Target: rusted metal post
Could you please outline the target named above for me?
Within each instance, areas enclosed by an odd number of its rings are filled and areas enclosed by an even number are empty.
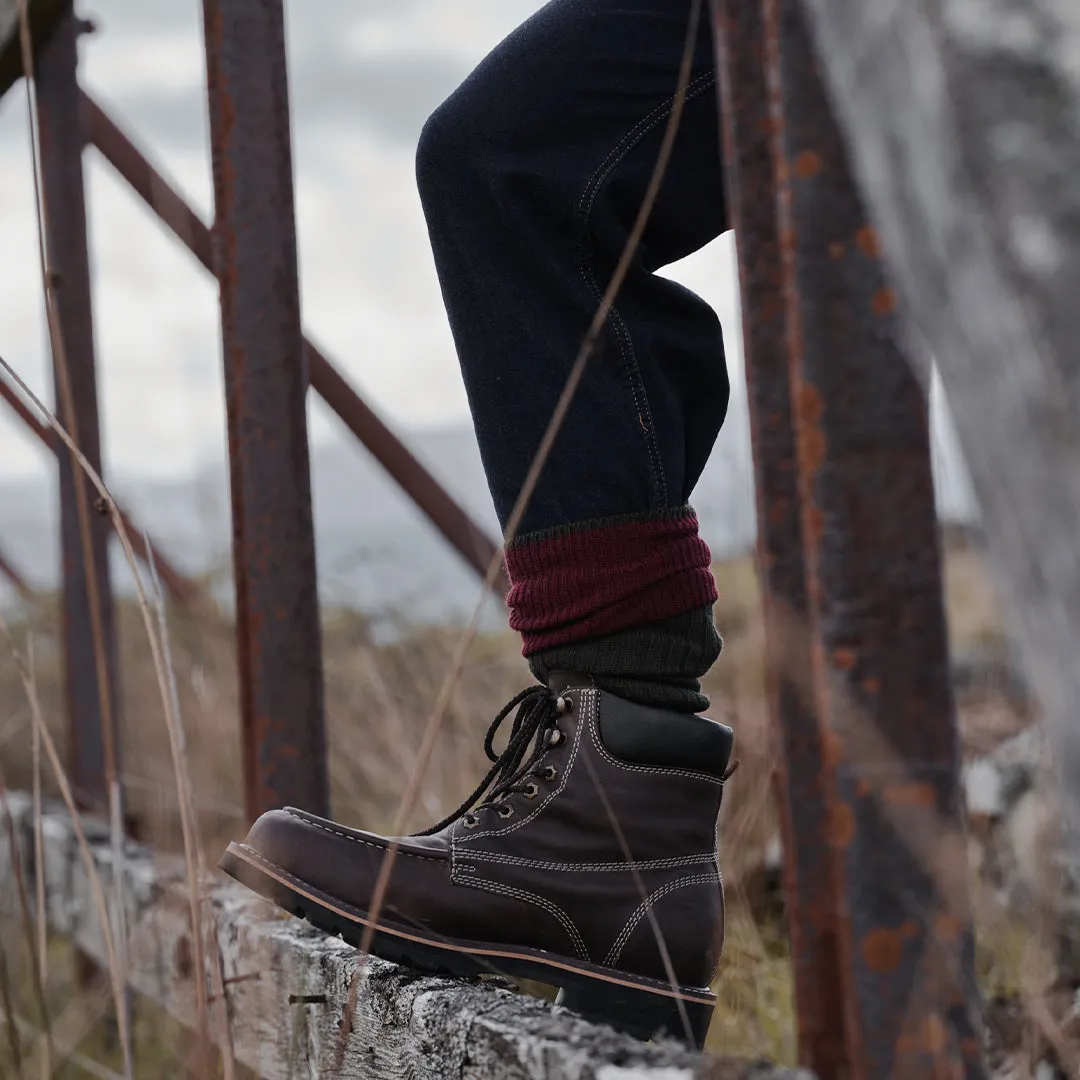
[[[449,542],[482,578],[499,549],[490,536],[461,508],[433,476],[345,380],[331,360],[305,338],[311,388],[315,390]],[[119,174],[207,269],[214,270],[209,229],[163,176],[152,166],[117,124],[91,98],[86,98],[90,140]],[[503,569],[493,584],[493,590],[504,600],[510,586]]]
[[[832,854],[847,1051],[846,1074],[854,1079],[984,1076],[959,782],[959,746],[950,681],[926,399],[901,350],[896,303],[850,169],[805,25],[800,0],[764,0],[766,61],[779,195],[780,237],[799,484],[812,662],[806,702],[820,723],[825,808],[818,846]]]
[[[323,681],[305,400],[307,377],[300,316],[282,0],[203,0],[215,200],[214,261],[220,288],[231,473],[234,566],[247,812],[252,817],[266,809],[291,804],[325,815],[329,801],[323,702]]]
[[[100,472],[101,457],[91,295],[82,168],[83,128],[77,81],[76,18],[69,9],[39,53],[36,71],[36,95],[41,154],[42,194],[60,348],[53,348],[57,414],[91,464]],[[59,468],[65,670],[71,745],[71,780],[82,805],[103,811],[107,803],[107,771],[117,763],[117,663],[113,605],[107,556],[108,521],[93,511],[94,491],[67,451],[57,454]],[[73,411],[68,411],[63,382],[65,365]]]
[[[793,962],[800,1062],[824,1080],[842,1077],[847,1054],[832,858],[826,842],[825,753],[813,703],[806,695],[811,665],[802,529],[786,333],[787,324],[780,250],[776,168],[772,150],[769,88],[766,77],[764,12],[760,0],[712,0],[729,215],[736,232],[744,333],[744,356],[757,494],[758,562],[766,626],[769,701],[773,742],[777,752],[776,792],[782,828],[786,911]]]

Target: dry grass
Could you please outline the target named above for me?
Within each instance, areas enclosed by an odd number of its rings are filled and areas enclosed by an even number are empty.
[[[726,955],[718,985],[721,1001],[710,1044],[726,1053],[792,1062],[796,1051],[788,945],[776,905],[762,905],[756,877],[777,824],[770,789],[773,765],[764,700],[763,630],[754,562],[747,556],[715,567],[721,598],[717,613],[726,651],[706,682],[715,715],[736,727],[741,765],[725,804],[722,835],[730,904]],[[442,628],[408,627],[394,644],[376,643],[364,615],[347,609],[325,612],[324,650],[333,809],[338,820],[378,830],[390,826],[432,707],[454,652],[456,633]],[[226,841],[243,833],[239,732],[232,627],[224,618],[175,612],[169,617],[173,656],[202,849],[211,863]],[[118,621],[122,676],[122,767],[129,815],[143,838],[167,849],[181,849],[179,803],[156,676],[139,611],[121,604]],[[470,790],[483,765],[482,734],[494,713],[529,677],[515,637],[507,632],[477,638],[465,674],[452,696],[415,825],[442,815]],[[1042,992],[1050,977],[1030,933],[995,914],[990,906],[979,959],[984,985],[999,998]],[[1000,623],[979,554],[967,545],[950,545],[947,588],[954,648],[1000,640]],[[63,746],[63,701],[55,599],[47,599],[14,626],[17,639],[35,641],[37,690],[49,725]],[[31,788],[30,714],[22,702],[13,658],[0,652],[0,761],[10,787]],[[136,1072],[151,1076],[180,1066],[184,1041],[168,1024],[144,1022],[158,1011],[140,1003],[134,1025]],[[28,1013],[25,976],[18,978],[23,950],[15,927],[3,927],[0,936],[21,1010]],[[58,1009],[78,995],[66,963],[56,962],[50,969],[50,1002]],[[92,1025],[83,1052],[116,1068],[115,1052],[101,1023]],[[12,1053],[0,1038],[0,1064]]]

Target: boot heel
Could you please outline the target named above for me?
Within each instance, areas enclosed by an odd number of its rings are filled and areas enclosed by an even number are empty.
[[[555,1002],[589,1020],[603,1023],[645,1041],[659,1035],[682,1040],[695,1050],[703,1049],[715,1004],[696,1000],[680,999],[647,991],[594,980],[584,980],[563,985]]]

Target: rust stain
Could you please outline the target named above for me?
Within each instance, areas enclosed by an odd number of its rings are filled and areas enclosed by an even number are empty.
[[[856,234],[855,241],[860,251],[869,257],[876,259],[880,257],[880,246],[876,231],[869,225],[861,227]]]
[[[877,695],[881,690],[881,680],[875,676],[869,676],[861,681],[860,685],[864,692],[870,695]]]
[[[829,244],[827,251],[830,257],[837,261],[844,256],[845,246],[842,241],[834,241]]]
[[[955,940],[961,936],[965,928],[963,922],[955,916],[947,913],[941,913],[935,917],[933,927],[935,938],[949,940]]]
[[[934,788],[931,784],[920,782],[886,784],[883,792],[883,801],[890,806],[911,806],[929,808],[936,806],[936,793]]]
[[[885,316],[893,313],[896,309],[896,295],[893,289],[888,287],[884,287],[875,292],[871,302],[874,313],[879,316]]]
[[[855,650],[851,648],[844,647],[833,650],[832,655],[833,667],[841,671],[848,672],[853,670],[857,662],[857,654]]]
[[[899,926],[899,932],[905,940],[913,940],[917,938],[919,933],[919,926],[917,922],[909,919]]]
[[[879,928],[868,933],[863,939],[861,949],[864,961],[870,969],[876,973],[882,974],[894,971],[898,968],[903,957],[903,940],[899,930],[888,928]]]
[[[831,810],[826,828],[826,832],[829,840],[835,847],[844,848],[848,846],[854,838],[855,832],[855,818],[851,808],[847,805],[842,803],[834,806]]]
[[[837,733],[831,730],[825,730],[821,736],[821,746],[822,764],[827,768],[833,768],[844,759],[843,741]]]
[[[821,172],[824,166],[823,158],[818,152],[811,150],[800,152],[793,164],[793,172],[796,177],[804,180],[809,179]]]
[[[820,394],[814,386],[805,382],[800,382],[796,390],[795,411],[801,445],[804,451],[806,471],[815,474],[826,458],[826,442],[821,423],[824,412],[824,403]]]
[[[825,530],[825,519],[824,514],[818,506],[813,504],[806,507],[804,519],[804,524],[806,532],[807,543],[815,547],[819,547]]]
[[[872,793],[873,789],[868,779],[864,777],[858,781],[856,788],[856,795],[860,798],[868,798]]]

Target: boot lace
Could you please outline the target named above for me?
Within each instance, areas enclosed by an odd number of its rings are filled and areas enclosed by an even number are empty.
[[[550,746],[561,742],[562,735],[557,726],[558,717],[570,709],[570,699],[554,696],[544,685],[530,686],[519,693],[499,712],[488,729],[484,746],[487,756],[494,764],[477,787],[455,811],[438,823],[418,835],[428,835],[437,832],[463,817],[470,828],[477,824],[479,812],[498,808],[503,816],[511,816],[499,805],[508,795],[518,792],[530,794],[535,787],[532,777],[554,779],[554,768],[541,769],[538,765],[540,759]],[[501,754],[495,753],[494,740],[501,726],[516,707],[517,711],[512,723],[508,744]],[[526,760],[531,742],[533,750]]]

